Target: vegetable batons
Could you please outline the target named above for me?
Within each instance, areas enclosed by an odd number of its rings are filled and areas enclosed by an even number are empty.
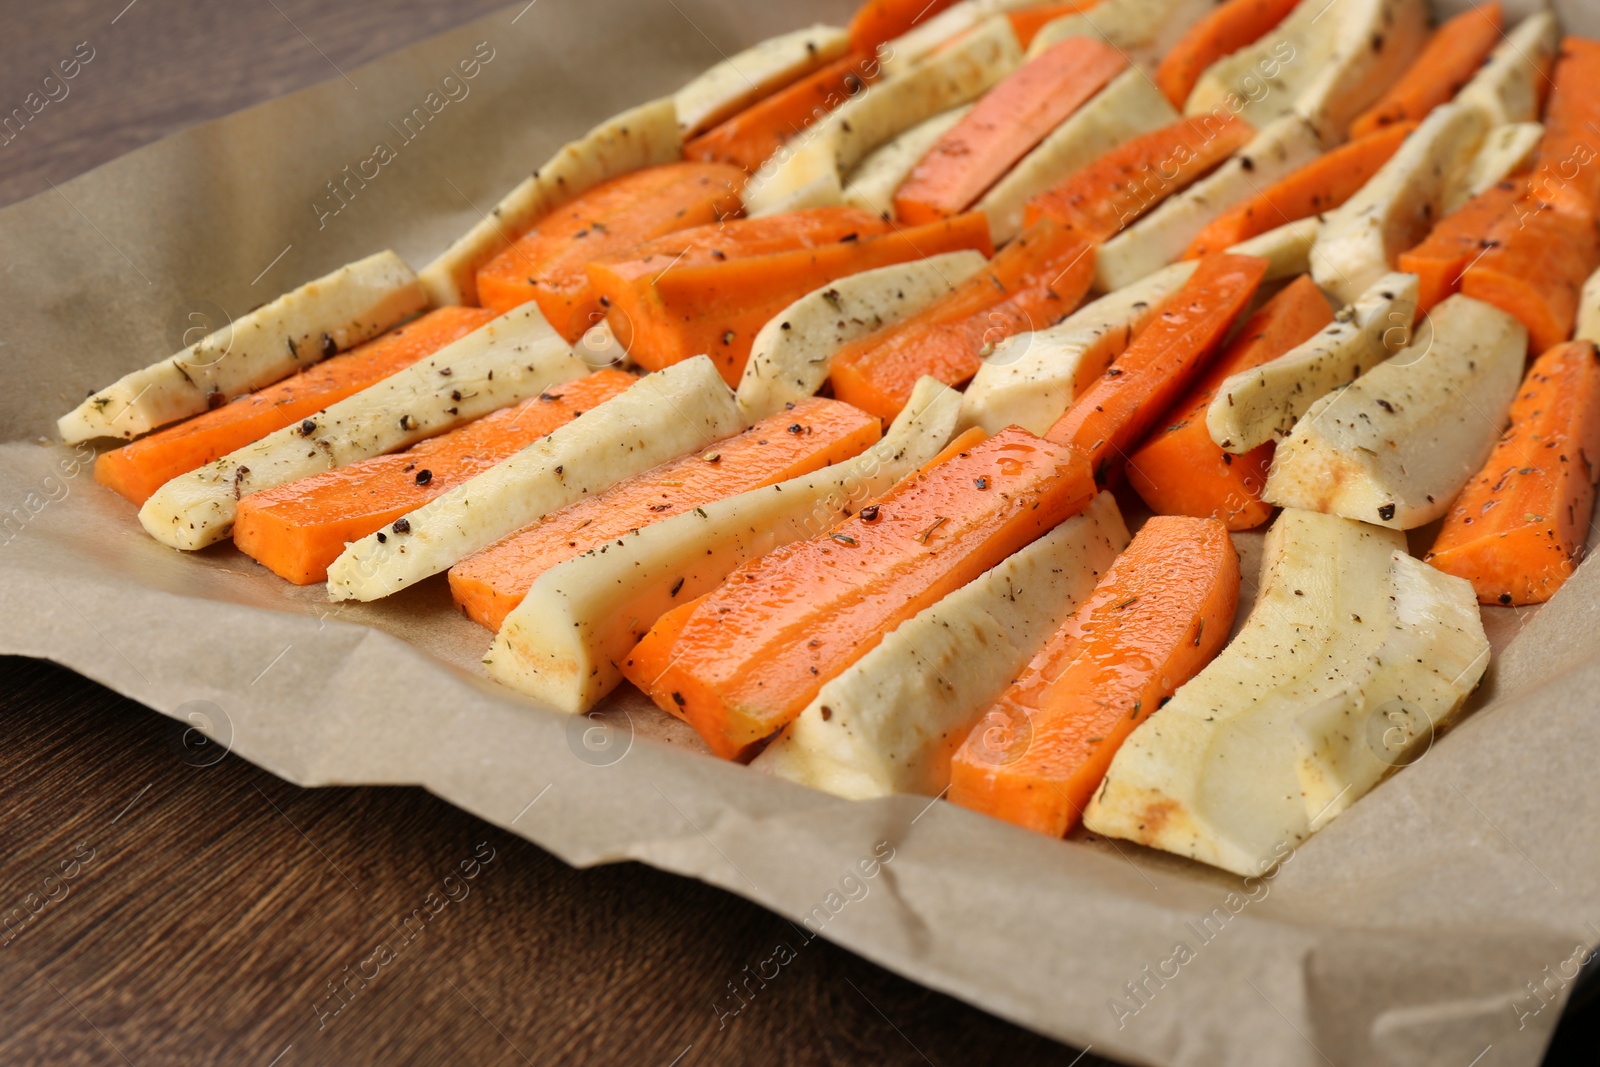
[[[717,754],[731,759],[789,723],[810,703],[820,687],[877,645],[889,631],[1081,510],[1095,493],[1088,466],[1080,455],[1018,429],[1006,430],[928,468],[819,537],[791,543],[739,568],[708,597],[662,617],[621,669],[660,706],[684,717]]]
[[[1490,2],[1475,6],[1446,21],[1433,33],[1415,61],[1381,98],[1352,122],[1349,131],[1352,138],[1361,139],[1388,126],[1419,121],[1436,107],[1451,99],[1472,78],[1502,36],[1503,12],[1500,2]]]
[[[1217,654],[1227,639],[1237,607],[1240,578],[1238,557],[1226,528],[1214,520],[1161,515],[1148,520],[1075,614],[1057,631],[971,732],[951,763],[950,802],[1058,838],[1075,826],[1125,737],[1159,711],[1164,701]]]

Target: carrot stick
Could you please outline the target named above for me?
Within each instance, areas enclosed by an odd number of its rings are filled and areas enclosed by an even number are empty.
[[[1485,235],[1486,250],[1468,265],[1461,279],[1461,292],[1509,313],[1529,329],[1530,351],[1541,352],[1571,338],[1582,286],[1600,264],[1600,240],[1593,215],[1575,217],[1557,209],[1555,205],[1524,197],[1512,205]]]
[[[1091,11],[1101,0],[1065,0],[1065,2],[1042,3],[1008,12],[1007,17],[1022,49],[1026,51],[1039,31],[1047,24],[1060,18]]]
[[[675,645],[690,617],[711,594],[707,593],[681,604],[661,616],[641,640],[628,654],[621,666],[624,677],[637,680],[636,687],[648,694],[672,664],[675,654]],[[664,707],[666,711],[680,719],[686,719],[683,709],[676,701],[669,700]]]
[[[993,345],[1016,333],[1047,328],[1076,308],[1094,278],[1093,248],[1068,229],[1044,218],[999,252],[985,269],[960,283],[955,290],[898,323],[876,331],[844,346],[834,357],[829,368],[835,396],[885,419],[892,419],[908,401],[918,380],[927,374],[953,386],[972,378]]]
[[[1502,37],[1503,13],[1500,3],[1490,2],[1472,8],[1446,21],[1431,36],[1420,54],[1403,75],[1376,103],[1352,122],[1349,133],[1352,138],[1361,138],[1387,125],[1405,121],[1419,121],[1436,107],[1452,98],[1473,76]]]
[[[1290,222],[1313,216],[1337,208],[1356,193],[1398,149],[1401,143],[1417,124],[1403,120],[1324,154],[1254,196],[1234,206],[1212,221],[1196,236],[1182,258],[1190,259],[1225,250]]]
[[[346,352],[325,360],[292,377],[99,456],[94,467],[96,480],[139,506],[168,481],[294,423],[405,368],[490,321],[495,313],[473,308],[440,308]]]
[[[879,60],[869,54],[853,54],[842,58],[754,104],[684,145],[684,159],[724,162],[754,172],[784,144],[821,117],[860,93],[880,72]]]
[[[552,327],[570,343],[576,343],[588,329],[599,324],[605,316],[584,270],[587,262],[684,229],[710,224],[741,211],[740,193],[746,176],[730,163],[688,162],[654,166],[605,182],[552,213],[478,270],[477,291],[481,305],[501,313],[533,299]]]
[[[607,321],[634,361],[653,371],[702,353],[711,356],[731,388],[738,384],[755,335],[777,313],[804,294],[848,274],[959,249],[992,252],[986,217],[976,212],[926,226],[898,229],[883,219],[854,208],[830,207],[735,221],[719,226],[698,228],[640,245],[625,256],[589,264],[588,275],[608,307]]]
[[[1268,520],[1274,508],[1260,499],[1274,447],[1270,442],[1235,457],[1211,440],[1205,415],[1219,387],[1228,377],[1271,361],[1309,338],[1333,320],[1331,306],[1308,274],[1300,276],[1247,321],[1237,337],[1205,374],[1162,420],[1166,427],[1156,431],[1127,462],[1128,481],[1155,513],[1217,518],[1231,530],[1253,529]]]
[[[1596,130],[1600,125],[1600,42],[1565,36],[1550,79],[1553,86],[1545,111],[1543,135],[1530,184],[1531,194],[1541,202],[1553,204],[1559,211],[1585,219],[1600,215],[1600,163],[1596,149]]]
[[[1255,136],[1252,127],[1238,116],[1210,113],[1183,119],[1129,141],[1102,156],[1030,201],[1024,212],[1025,225],[1047,216],[1074,228],[1091,241],[1104,242],[1167,198],[1203,177]]]
[[[1192,25],[1174,47],[1163,58],[1154,76],[1155,85],[1180,112],[1203,71],[1217,61],[1257,41],[1281,22],[1298,4],[1300,0],[1227,0]]]
[[[1267,260],[1256,257],[1222,254],[1202,259],[1187,283],[1164,302],[1159,313],[1095,383],[1078,396],[1046,434],[1048,440],[1069,445],[1088,457],[1101,482],[1164,410],[1168,409],[1218,348],[1230,326],[1266,275]]]
[[[1426,560],[1445,572],[1469,579],[1483,603],[1525,604],[1546,602],[1573,571],[1585,550],[1594,496],[1594,456],[1600,453],[1600,363],[1592,341],[1559,343],[1535,360],[1510,411],[1510,425],[1478,475],[1462,490]]]
[[[899,36],[933,17],[951,5],[956,0],[866,0],[856,11],[848,27],[850,47],[852,51],[870,55],[876,53],[878,46]]]
[[[886,496],[818,538],[789,544],[738,569],[683,620],[665,670],[647,672],[624,662],[623,673],[664,708],[676,706],[716,754],[731,759],[794,719],[826,682],[879,643],[886,632],[1079,511],[1094,494],[1093,482],[1083,457],[1012,427],[895,486]]]
[[[1072,618],[1062,626],[970,734],[951,762],[950,802],[1058,838],[1074,827],[1124,739],[1216,655],[1227,639],[1237,607],[1240,577],[1238,556],[1224,526],[1215,520],[1159,515],[1147,521]]]
[[[1480,471],[1459,495],[1425,561],[1442,571],[1469,580],[1481,603],[1507,605],[1545,603],[1573,573],[1587,543],[1594,501],[1595,461],[1600,455],[1600,358],[1590,340],[1561,343],[1536,358],[1510,411],[1511,424]]]
[[[578,415],[619,394],[637,379],[618,370],[608,369],[552,387],[541,395],[492,413],[472,423],[419,443],[405,452],[368,459],[242,498],[232,530],[236,547],[297,586],[326,581],[328,567],[350,543],[370,535],[545,436]]]
[[[894,210],[898,219],[918,225],[956,214],[972,206],[999,178],[1128,64],[1122,52],[1094,38],[1076,37],[1058,42],[996,85],[924,155],[895,193]]]
[[[535,580],[552,566],[694,507],[805,474],[856,455],[880,437],[879,420],[836,400],[810,397],[760,421],[742,433],[720,441],[708,451],[676,459],[621,482],[602,493],[572,504],[462,560],[448,571],[454,601],[468,617],[497,632],[506,615],[519,604]]]
[[[1524,194],[1526,182],[1522,180],[1506,180],[1485,191],[1439,221],[1426,239],[1416,246],[1400,254],[1397,260],[1398,270],[1418,276],[1418,309],[1425,312],[1459,290],[1467,265],[1486,251],[1489,232]]]

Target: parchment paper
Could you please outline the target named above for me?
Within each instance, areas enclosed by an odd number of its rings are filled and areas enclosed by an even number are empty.
[[[1273,880],[1251,883],[1170,856],[1080,835],[1058,843],[922,797],[848,803],[706,757],[694,738],[631,692],[608,702],[605,724],[548,713],[483,680],[478,662],[490,635],[454,613],[442,579],[378,604],[333,609],[318,588],[289,587],[228,546],[185,558],[142,535],[130,505],[94,484],[86,454],[37,440],[87,391],[173,350],[191,315],[239,314],[314,275],[386,246],[420,267],[553,148],[611,113],[670,90],[726,53],[812,18],[843,21],[845,4],[740,5],[729,0],[545,0],[506,11],[312,88],[153,144],[0,214],[0,438],[0,651],[49,658],[205,730],[236,753],[298,784],[415,783],[582,866],[631,858],[719,885],[792,919],[806,936],[819,934],[901,973],[1046,1034],[1134,1063],[1197,1065],[1508,1065],[1537,1063],[1585,949],[1600,939],[1600,791],[1592,769],[1600,744],[1600,566],[1590,563],[1540,612],[1489,612],[1498,653],[1468,720],[1293,854]],[[480,41],[494,51],[477,76],[408,141],[395,128]],[[383,141],[396,156],[343,203],[328,189]],[[1571,4],[1566,26],[1596,34],[1600,18]]]

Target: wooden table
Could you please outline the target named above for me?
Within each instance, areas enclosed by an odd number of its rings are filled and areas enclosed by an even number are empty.
[[[29,922],[0,928],[0,1064],[102,1064],[524,1063],[729,1064],[1106,1064],[911,983],[819,940],[734,1016],[718,1018],[728,987],[793,933],[783,919],[717,889],[630,863],[577,872],[543,851],[413,788],[298,789],[236,758],[186,744],[179,724],[54,665],[0,657],[0,924],[19,907]],[[86,39],[96,51],[91,74],[0,152],[0,205],[30,195],[176,129],[303,86],[500,6],[495,0],[330,2],[263,0],[215,6],[196,0],[55,0],[9,11],[0,43],[0,111],[20,102],[52,61]],[[1549,1062],[1590,1063],[1598,1026],[1593,1008],[1568,1023]]]

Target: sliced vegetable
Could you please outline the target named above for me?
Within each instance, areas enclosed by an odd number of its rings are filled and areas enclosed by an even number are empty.
[[[685,159],[716,161],[754,171],[782,146],[820,118],[863,91],[881,70],[877,59],[868,54],[849,54],[759,101],[685,144]]]
[[[508,312],[439,351],[300,422],[283,428],[163,485],[140,509],[140,522],[155,539],[176,549],[195,550],[227,538],[241,497],[407,446],[534,395],[556,383],[583,376],[591,370],[546,323],[536,306],[530,304]]]
[[[1277,26],[1298,4],[1300,0],[1227,0],[1194,23],[1162,60],[1154,75],[1154,82],[1174,107],[1181,109],[1203,72],[1217,61],[1255,42]]]
[[[1250,141],[1255,132],[1248,124],[1230,115],[1187,118],[1125,142],[1027,203],[1024,219],[1029,224],[1042,217],[1050,217],[1098,243],[1108,240],[1170,196],[1193,184]]]
[[[1415,275],[1392,273],[1382,277],[1354,303],[1338,311],[1333,322],[1311,338],[1272,361],[1229,377],[1220,387],[1205,416],[1210,437],[1224,450],[1239,456],[1288,434],[1312,404],[1338,387],[1359,377],[1410,344],[1417,302]]]
[[[1282,513],[1266,537],[1257,603],[1228,647],[1122,744],[1084,816],[1089,831],[1134,841],[1258,878],[1397,767],[1415,756],[1452,718],[1488,666],[1489,648],[1469,586],[1408,556],[1403,535],[1362,523],[1291,509]]]
[[[1048,638],[1076,609],[1129,540],[1112,494],[1102,492],[1078,515],[897,627],[876,647],[822,687],[809,705],[752,763],[751,767],[845,797],[862,798],[905,792],[936,796],[948,786],[951,757],[978,717],[992,705]]]
[[[1315,335],[1334,318],[1327,301],[1309,276],[1302,275],[1248,320],[1228,348],[1162,420],[1166,427],[1157,430],[1127,461],[1129,483],[1155,513],[1217,518],[1231,530],[1253,529],[1268,520],[1273,508],[1260,499],[1273,452],[1269,442],[1237,457],[1219,447],[1211,438],[1205,416],[1220,387],[1232,376],[1267,363]]]
[[[859,456],[801,478],[712,503],[630,533],[601,553],[593,550],[549,569],[535,581],[520,605],[508,615],[484,661],[491,677],[551,707],[570,713],[585,711],[622,681],[617,665],[657,621],[673,607],[711,591],[736,567],[793,540],[822,533],[934,457],[951,437],[960,395],[932,379],[924,379],[916,397],[878,443]]]
[[[1487,60],[1456,97],[1457,102],[1478,108],[1493,126],[1537,120],[1560,38],[1560,27],[1555,15],[1548,10],[1530,14],[1500,40]]]
[[[949,7],[956,0],[865,0],[853,15],[849,27],[850,48],[866,54],[874,54],[880,45],[905,33]]]
[[[684,139],[694,137],[847,53],[850,36],[840,28],[819,24],[773,37],[724,59],[684,85],[672,98],[678,126]]]
[[[1417,276],[1418,309],[1426,312],[1459,289],[1467,266],[1488,250],[1489,233],[1525,194],[1526,181],[1504,181],[1476,196],[1459,209],[1443,217],[1423,241],[1399,254],[1397,264],[1398,270]]]
[[[607,321],[632,358],[647,369],[660,369],[698,354],[710,354],[729,385],[737,385],[756,334],[768,321],[800,296],[848,274],[961,249],[991,252],[987,223],[979,212],[905,230],[851,208],[823,208],[694,229],[636,247],[627,257],[589,264],[589,277],[608,306]]]
[[[1227,210],[1199,232],[1184,254],[1185,259],[1220,251],[1292,221],[1318,215],[1339,207],[1356,194],[1397,151],[1403,141],[1415,128],[1415,122],[1399,121],[1319,156],[1258,193]]]
[[[824,684],[877,645],[886,633],[1082,509],[1095,493],[1087,465],[1079,455],[1012,428],[929,468],[868,508],[814,539],[792,543],[738,569],[683,621],[666,669],[649,678],[624,661],[622,671],[664,708],[675,705],[716,754],[732,759],[797,717]]]
[[[476,272],[549,212],[603,182],[638,169],[680,160],[682,146],[674,100],[669,97],[634,107],[594,127],[582,137],[561,147],[554,156],[508,193],[494,207],[420,273],[419,279],[432,305],[477,304]]]
[[[95,479],[139,506],[166,482],[308,416],[412,364],[488,322],[495,315],[478,309],[447,308],[436,310],[286,380],[101,455],[95,463]]]
[[[999,252],[986,267],[959,284],[954,291],[898,322],[846,344],[833,356],[828,369],[836,397],[883,418],[892,418],[904,406],[921,376],[932,376],[953,386],[964,382],[977,372],[984,355],[1003,339],[1017,333],[1052,326],[1075,308],[1088,289],[1094,273],[1093,248],[1071,230],[1044,218]]]
[[[752,425],[748,430],[718,442],[711,449],[674,459],[565,507],[467,557],[449,569],[449,582],[454,601],[468,617],[495,632],[539,576],[555,565],[649,525],[712,502],[809,473],[854,456],[878,440],[880,433],[877,419],[838,401],[809,397]]]
[[[1086,37],[1063,41],[1017,69],[983,96],[965,117],[938,140],[897,190],[894,203],[897,218],[918,225],[957,214],[973,205],[1002,175],[1127,66],[1124,56],[1109,46]]]
[[[1440,304],[1431,315],[1432,330],[1421,332],[1411,346],[1311,406],[1278,448],[1263,497],[1272,504],[1330,513],[1396,529],[1412,529],[1444,516],[1451,502],[1488,457],[1505,423],[1506,413],[1521,380],[1527,342],[1527,332],[1511,315],[1459,293]]]
[[[1560,343],[1536,358],[1510,411],[1511,426],[1495,445],[1485,466],[1472,478],[1452,506],[1426,561],[1442,571],[1470,581],[1479,601],[1485,604],[1529,604],[1546,602],[1573,573],[1589,539],[1595,491],[1595,461],[1600,458],[1600,358],[1590,340]]]
[[[205,412],[236,397],[268,386],[336,353],[373,338],[423,308],[427,301],[412,271],[393,251],[385,251],[348,265],[289,292],[200,339],[174,355],[126,375],[108,387],[96,391],[57,423],[64,442],[74,443],[98,437],[132,438],[185,417]]]
[[[1404,73],[1374,104],[1351,123],[1349,133],[1353,139],[1362,139],[1390,125],[1418,122],[1436,107],[1454,97],[1472,78],[1501,37],[1503,11],[1500,2],[1491,1],[1471,8],[1447,20],[1434,31],[1420,53]]]
[[[962,105],[935,115],[905,131],[874,150],[842,178],[841,203],[888,218],[894,216],[893,201],[894,193],[927,151],[969,111],[971,105]]]
[[[1600,266],[1600,237],[1593,220],[1575,219],[1551,205],[1524,196],[1500,217],[1485,237],[1485,249],[1468,264],[1461,278],[1461,292],[1512,314],[1527,328],[1533,352],[1541,352],[1571,338],[1584,281]]]
[[[1239,558],[1225,528],[1215,520],[1161,515],[1147,521],[1078,610],[1053,636],[972,730],[951,762],[949,801],[1055,838],[1075,827],[1121,743],[1223,648],[1236,611],[1240,585]]]
[[[1133,445],[1182,393],[1220,345],[1230,326],[1252,297],[1268,267],[1264,259],[1224,254],[1203,259],[1187,282],[1163,303],[1157,315],[1093,385],[1077,398],[1046,435],[1049,440],[1070,446],[1089,459],[1098,479],[1103,481],[1113,468],[1120,467]]]
[[[1600,125],[1600,94],[1593,88],[1600,83],[1600,42],[1569,36],[1561,39],[1560,56],[1551,75],[1552,85],[1544,117],[1544,135],[1530,189],[1539,202],[1552,204],[1561,212],[1587,221],[1600,213],[1600,165],[1597,160],[1595,129]]]
[[[1530,169],[1543,137],[1543,126],[1536,122],[1510,123],[1492,128],[1472,157],[1467,167],[1452,180],[1443,199],[1442,210],[1446,216],[1459,210],[1472,199],[1514,175],[1519,175]]]
[[[380,530],[628,388],[637,380],[631,375],[611,368],[552,386],[535,397],[501,409],[457,429],[423,441],[403,453],[377,456],[244,497],[239,503],[232,538],[239,549],[291,583],[303,585],[326,581],[328,566],[344,551],[347,544]]]
[[[1064,0],[1064,2],[1039,3],[1008,11],[1007,16],[1022,48],[1027,49],[1042,28],[1055,20],[1093,10],[1102,0]]]
[[[1148,72],[1154,69],[1163,55],[1170,51],[1194,23],[1212,9],[1216,0],[1117,0],[1090,11],[1062,17],[1048,23],[1035,34],[1029,46],[1029,56],[1038,54],[1061,40],[1076,37],[1090,37],[1104,41],[1128,55],[1132,64]]]
[[[583,267],[587,262],[681,230],[710,224],[739,211],[743,174],[725,163],[673,163],[650,167],[602,183],[551,213],[478,271],[476,285],[480,305],[501,313],[530,300],[537,303],[549,324],[574,345],[585,332],[602,321],[605,316]]]
[[[350,544],[328,568],[329,599],[377,600],[415,584],[545,515],[681,454],[706,448],[746,427],[733,399],[707,357],[698,357],[639,379],[628,390],[586,412],[581,417],[407,514],[403,528],[394,528],[392,537],[378,532]]]
[[[798,299],[765,323],[755,339],[738,388],[738,402],[748,419],[762,418],[815,393],[826,381],[833,356],[847,343],[902,321],[934,302],[956,292],[959,285],[987,264],[979,252],[969,250],[938,255],[849,275]]]

